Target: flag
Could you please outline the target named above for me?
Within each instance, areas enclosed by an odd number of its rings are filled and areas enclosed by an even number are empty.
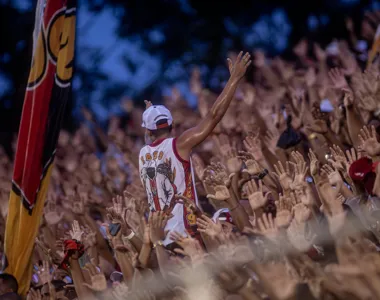
[[[38,0],[34,33],[33,56],[25,96],[19,131],[17,148],[15,156],[14,168],[5,235],[5,254],[3,258],[3,265],[4,271],[13,275],[17,278],[19,285],[19,293],[25,295],[29,288],[32,272],[32,265],[31,260],[35,242],[43,214],[44,203],[54,159],[56,146],[67,101],[71,94],[71,82],[73,74],[74,50],[75,42],[76,0]]]
[[[367,63],[367,69],[372,64],[380,50],[380,25],[378,25],[375,35],[371,50],[369,52]]]

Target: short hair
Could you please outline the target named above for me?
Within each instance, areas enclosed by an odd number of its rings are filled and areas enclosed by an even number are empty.
[[[170,125],[168,126],[163,128],[159,128],[155,130],[148,130],[156,137],[158,137],[168,133],[171,133],[172,129],[172,125]],[[160,119],[162,120],[158,120],[156,123],[157,126],[169,123],[167,119]]]
[[[0,274],[0,279],[2,279],[4,285],[5,285],[11,290],[16,293],[17,293],[18,289],[18,284],[17,279],[12,275],[7,273],[4,273]]]

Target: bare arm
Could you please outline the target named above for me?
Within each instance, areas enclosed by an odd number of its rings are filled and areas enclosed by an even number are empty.
[[[82,284],[85,283],[85,280],[80,266],[78,261],[78,257],[74,258],[70,258],[70,266],[71,274],[75,288],[76,294],[77,292],[78,299],[90,299],[94,296],[93,295],[92,291]]]
[[[190,157],[191,150],[205,140],[212,132],[216,126],[221,120],[225,114],[233,98],[239,82],[244,75],[248,67],[251,64],[249,52],[243,56],[241,51],[234,65],[228,58],[229,67],[231,75],[223,91],[214,104],[206,117],[196,126],[186,131],[177,138],[177,151],[182,158],[187,159]]]

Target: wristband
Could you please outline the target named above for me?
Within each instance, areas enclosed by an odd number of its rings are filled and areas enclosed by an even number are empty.
[[[152,248],[154,249],[158,246],[160,246],[165,247],[162,241],[157,241],[159,242],[154,243]]]
[[[124,239],[131,240],[135,235],[134,231],[131,230],[131,233],[127,236],[123,236],[122,238]]]
[[[258,179],[261,180],[269,173],[267,169],[264,169],[263,171],[258,174]]]

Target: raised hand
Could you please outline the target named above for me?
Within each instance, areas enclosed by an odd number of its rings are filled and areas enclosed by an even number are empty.
[[[247,183],[247,192],[249,203],[253,211],[259,208],[264,206],[267,203],[268,199],[270,193],[269,192],[264,195],[263,192],[263,185],[261,180],[259,180],[258,185],[256,184],[255,180],[252,180]]]
[[[256,232],[266,237],[271,240],[276,240],[278,236],[279,232],[279,231],[272,216],[272,214],[263,214],[257,221],[257,228]]]
[[[334,144],[330,150],[332,157],[333,158],[328,160],[328,161],[333,167],[334,168],[340,171],[347,171],[347,166],[348,162],[346,157],[342,149],[338,146]]]
[[[286,191],[290,190],[291,186],[291,185],[293,181],[291,177],[290,169],[290,165],[288,161],[286,163],[286,170],[283,166],[281,162],[282,161],[278,161],[278,164],[274,166],[276,172],[274,173],[273,173],[278,179],[284,191]]]
[[[82,229],[80,227],[78,221],[74,220],[72,224],[72,230],[69,231],[69,236],[70,234],[71,239],[79,241],[82,241],[82,236],[84,233]]]
[[[152,212],[149,218],[148,225],[149,223],[150,231],[150,239],[153,244],[155,244],[160,241],[164,240],[166,236],[165,227],[167,223],[168,219],[168,217],[164,212],[160,211],[158,212]]]
[[[376,156],[380,154],[380,144],[377,139],[377,135],[376,130],[374,126],[372,126],[369,128],[365,126],[360,130],[359,138],[361,142],[361,149],[365,151],[366,153],[372,157]]]
[[[247,173],[250,175],[255,175],[259,174],[262,170],[262,169],[259,164],[253,157],[250,153],[242,151],[239,151],[239,155],[238,158],[244,161],[245,167],[247,168],[242,170],[243,173]]]
[[[53,198],[50,198],[45,209],[44,215],[46,222],[50,225],[55,225],[61,221],[63,217],[64,213],[63,212],[59,213],[58,214],[56,203],[56,197],[51,197]]]
[[[346,87],[341,89],[344,94],[344,96],[343,103],[346,108],[348,108],[353,105],[354,101],[354,97],[353,93],[351,89]]]
[[[320,164],[314,152],[310,149],[308,154],[310,162],[310,172],[312,176],[314,176],[318,175],[319,169]]]
[[[291,211],[292,209],[292,204],[290,203],[289,202],[287,198],[281,195],[279,195],[279,200],[275,202],[275,203],[277,210],[275,221],[276,226],[279,228],[284,228],[288,227],[292,219]]]
[[[308,169],[306,162],[303,157],[299,152],[292,152],[292,157],[296,163],[291,163],[294,167],[295,174],[294,179],[291,185],[291,189],[295,190],[302,189],[304,188],[306,184],[305,179]]]
[[[234,62],[229,58],[227,59],[229,71],[230,71],[231,78],[232,78],[239,81],[239,80],[243,78],[246,72],[247,68],[251,65],[252,61],[250,60],[251,56],[248,52],[243,55],[243,54],[242,50],[237,57],[235,62]]]
[[[95,292],[102,292],[106,290],[107,288],[107,282],[104,273],[102,273],[93,263],[89,263],[85,265],[85,268],[88,272],[90,276],[91,282],[91,284],[83,283],[83,285]]]
[[[121,283],[115,286],[112,292],[112,295],[113,299],[120,300],[124,300],[130,291],[130,290],[126,284],[122,282]]]
[[[42,264],[42,268],[40,269],[41,273],[39,275],[41,279],[42,284],[45,284],[51,282],[52,278],[53,279],[51,274],[50,273],[50,269],[49,262],[47,261],[43,261]]]
[[[131,229],[127,222],[126,221],[127,217],[126,214],[127,210],[128,209],[124,208],[124,204],[123,197],[118,195],[116,197],[112,199],[112,203],[113,203],[112,207],[108,208],[107,209],[107,217],[111,223],[120,224],[121,226],[121,230],[123,234],[127,234],[127,230]]]
[[[362,156],[362,152],[358,152],[354,149],[356,148],[351,148],[350,150],[346,150],[347,161],[347,170],[349,170],[352,163],[361,158]]]
[[[50,269],[49,262],[47,261],[43,261],[41,266],[36,267],[35,265],[36,269],[36,270],[33,271],[35,272],[39,279],[39,283],[42,285],[44,285],[52,281],[52,276],[50,273]]]
[[[303,223],[307,221],[310,218],[311,214],[311,209],[302,203],[298,203],[293,207],[292,212],[294,216],[295,221],[299,223]]]
[[[300,189],[295,191],[295,192],[297,199],[299,199],[300,202],[308,207],[312,207],[315,201],[313,196],[312,191],[310,187],[306,185],[304,189]]]
[[[88,226],[85,231],[85,234],[83,239],[83,243],[85,246],[85,248],[89,248],[95,246],[97,243],[96,237],[96,233],[92,231]]]
[[[230,184],[230,177],[227,170],[225,166],[219,162],[217,163],[211,163],[205,170],[205,181],[206,181],[208,185],[212,186],[221,185],[225,185],[228,187]]]
[[[334,68],[330,70],[328,74],[333,84],[333,88],[341,90],[340,89],[348,87],[348,84],[346,80],[342,71],[338,68]]]
[[[146,109],[147,109],[153,105],[151,101],[145,100],[144,99],[145,106],[146,104]]]
[[[377,100],[373,95],[368,94],[364,95],[363,94],[359,97],[358,98],[359,100],[358,107],[368,112],[372,112],[377,111],[378,107],[379,109],[379,104]]]
[[[220,201],[227,201],[231,196],[228,189],[225,185],[218,185],[214,187],[215,193],[216,194],[208,194],[207,197],[209,199]]]
[[[277,143],[279,139],[280,135],[279,135],[278,131],[273,132],[268,130],[264,138],[265,143],[268,149],[273,153],[275,153],[277,147]]]
[[[343,180],[339,172],[335,169],[334,169],[329,165],[324,165],[322,168],[322,172],[327,175],[329,182],[332,186],[335,186],[341,188],[343,184]]]
[[[171,239],[176,242],[176,243],[182,247],[182,249],[177,248],[173,251],[182,255],[189,256],[191,259],[192,263],[198,263],[202,261],[204,255],[204,251],[201,246],[197,240],[188,236],[185,236],[185,237],[180,234],[176,232],[172,232],[170,235]]]
[[[38,289],[34,290],[36,289],[30,289],[29,291],[26,299],[29,300],[42,300],[42,298],[41,291]]]
[[[216,223],[211,219],[204,215],[203,215],[199,218],[197,218],[197,225],[198,229],[197,229],[199,232],[207,234],[210,238],[215,238],[222,233],[222,226],[218,219]]]
[[[72,202],[72,212],[77,215],[80,216],[84,214],[84,199],[79,194],[76,198],[72,197],[73,201]]]
[[[225,135],[220,135],[219,139],[218,139],[220,147],[220,151],[226,162],[227,168],[229,173],[236,173],[240,171],[241,167],[241,163],[238,157],[237,156],[237,151],[235,147],[230,143],[229,138]]]
[[[198,154],[192,154],[191,158],[192,160],[193,165],[195,174],[196,174],[199,180],[203,180],[204,173],[205,169],[205,165],[202,159],[201,158]]]
[[[197,207],[195,202],[192,200],[182,195],[175,195],[175,202],[183,204],[188,210],[193,212],[196,216],[202,214],[201,210]]]
[[[247,104],[249,106],[253,106],[254,102],[255,102],[256,92],[254,88],[250,85],[246,85],[244,89],[242,91],[243,95],[243,99],[246,105]]]
[[[246,137],[244,141],[244,145],[247,151],[253,156],[255,160],[259,161],[263,159],[264,157],[262,151],[262,147],[261,142],[259,137],[259,133],[258,133],[254,136],[250,135]]]

